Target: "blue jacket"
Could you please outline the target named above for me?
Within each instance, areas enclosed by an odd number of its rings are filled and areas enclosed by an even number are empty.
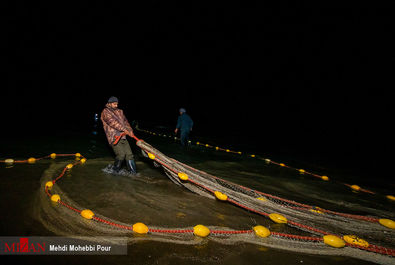
[[[193,122],[189,115],[185,113],[184,113],[178,117],[177,125],[176,128],[181,130],[182,131],[190,131],[192,129],[193,123]]]

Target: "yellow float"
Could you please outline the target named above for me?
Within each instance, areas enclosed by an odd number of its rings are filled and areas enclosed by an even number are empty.
[[[314,213],[323,214],[323,212],[317,209],[310,209],[310,211]]]
[[[196,225],[194,228],[194,233],[196,236],[203,237],[207,237],[210,233],[210,229],[203,225]]]
[[[147,234],[149,230],[147,226],[143,223],[139,222],[133,225],[133,231],[139,234]]]
[[[148,153],[148,157],[153,160],[155,159],[155,155],[151,153]]]
[[[327,235],[323,236],[324,243],[330,246],[337,248],[341,248],[345,246],[345,241],[342,239],[334,235]]]
[[[389,195],[387,195],[386,198],[390,200],[395,201],[395,196]]]
[[[188,180],[188,175],[182,172],[180,172],[179,171],[178,176],[181,180],[186,181]]]
[[[50,158],[55,159],[57,155],[55,154],[57,153],[52,153],[50,156]]]
[[[227,195],[222,193],[218,191],[215,191],[214,193],[217,199],[222,201],[226,201],[228,197]]]
[[[268,200],[264,197],[258,197],[257,199],[264,202]]]
[[[85,218],[86,219],[92,219],[94,215],[94,214],[91,210],[87,209],[81,211],[81,216]]]
[[[322,208],[318,207],[319,206],[315,206],[311,209],[309,210],[312,212],[322,214],[324,213]]]
[[[14,163],[14,159],[6,159],[4,162],[7,164],[13,164]]]
[[[366,241],[360,238],[355,235],[347,235],[343,236],[344,241],[350,244],[352,244],[364,247],[368,247],[369,245],[370,244]]]
[[[325,181],[328,181],[330,179],[326,176],[322,176],[321,179]]]
[[[352,190],[353,189],[355,191],[359,191],[360,189],[361,188],[357,185],[352,185],[350,186]]]
[[[28,159],[28,163],[32,164],[36,162],[36,159],[32,157]]]
[[[287,218],[281,215],[276,213],[273,213],[269,215],[269,218],[273,221],[277,223],[287,223]]]
[[[387,219],[379,219],[379,223],[384,226],[388,228],[395,229],[395,222],[393,220]]]
[[[264,238],[269,236],[270,234],[270,230],[267,228],[263,226],[259,225],[254,227],[253,228],[253,229],[256,235],[260,237],[263,237]]]
[[[53,194],[55,195],[52,195],[50,199],[52,200],[50,201],[57,202],[60,200],[60,196],[57,194]]]
[[[47,189],[51,189],[53,186],[53,182],[51,181],[47,181],[49,182],[46,182],[45,186]]]

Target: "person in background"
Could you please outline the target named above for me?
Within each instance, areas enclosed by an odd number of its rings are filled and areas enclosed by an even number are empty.
[[[193,121],[189,115],[187,114],[185,109],[184,108],[180,108],[179,111],[180,115],[178,118],[178,119],[175,131],[176,135],[180,129],[181,145],[184,146],[184,147],[188,145],[190,131],[192,131],[193,123]]]
[[[114,171],[117,172],[121,169],[122,163],[125,159],[128,171],[132,174],[137,174],[136,163],[135,165],[134,157],[129,144],[126,138],[126,135],[129,135],[130,137],[134,137],[133,129],[131,127],[122,110],[118,108],[118,99],[115,97],[110,97],[104,109],[101,114],[101,118],[103,126],[108,142],[112,148],[116,156],[113,168]],[[117,138],[121,137],[119,141],[115,144]],[[121,136],[122,133],[127,134]]]

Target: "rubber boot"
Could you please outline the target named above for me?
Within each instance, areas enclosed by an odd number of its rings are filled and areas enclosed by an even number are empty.
[[[126,160],[126,164],[129,172],[130,173],[134,175],[137,174],[137,170],[136,165],[134,160]]]
[[[112,169],[117,173],[118,173],[121,168],[122,164],[123,161],[121,160],[117,160],[117,158],[114,162]]]

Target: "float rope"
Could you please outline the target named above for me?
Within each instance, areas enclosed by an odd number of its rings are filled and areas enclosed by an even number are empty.
[[[46,183],[45,186],[45,192],[51,200],[58,203],[75,212],[80,214],[86,218],[122,229],[130,230],[136,232],[134,226],[142,223],[138,223],[132,226],[126,226],[97,217],[89,210],[80,210],[73,207],[60,199],[59,195],[51,194],[50,190],[54,184],[62,178],[68,170],[71,170],[75,165],[85,163],[86,159],[78,153],[76,154],[63,154],[59,155],[53,154],[36,159],[32,158],[25,160],[12,161],[15,163],[33,163],[36,161],[49,157],[54,158],[57,156],[77,156],[78,161],[72,164],[68,164],[54,180]],[[375,245],[370,245],[366,247],[355,244],[347,243],[344,245],[368,251],[387,255],[391,256],[395,256],[395,250]],[[304,241],[319,242],[326,241],[321,237],[312,237],[295,235],[276,232],[271,232],[272,236]],[[196,234],[196,226],[194,230],[188,229],[149,229],[147,228],[145,233],[149,232],[154,233],[192,233]],[[211,234],[246,234],[253,233],[254,230],[211,230]],[[241,203],[227,197],[226,200],[231,203],[252,212],[268,217],[270,215],[265,212],[255,210]],[[291,225],[306,229],[313,232],[325,235],[330,234],[318,229],[289,220],[287,223]],[[177,174],[179,173],[165,163],[154,156],[154,160],[169,170]],[[216,192],[189,178],[187,180],[191,183],[200,187],[214,194]],[[271,196],[297,205],[298,203],[280,198],[276,196]],[[363,219],[363,220],[376,222],[377,219],[371,218]],[[341,214],[345,217],[355,218],[355,215]],[[298,204],[303,208],[312,207],[304,204]],[[142,140],[134,136],[133,138],[138,142]],[[7,160],[0,160],[0,162],[4,162],[7,163]],[[146,152],[148,151],[140,146],[140,148]],[[335,213],[328,210],[324,210],[329,213]],[[240,187],[251,190],[251,189],[238,185]],[[269,194],[261,193],[267,196]]]
[[[302,169],[290,166],[283,163],[277,162],[267,158],[262,157],[258,155],[253,154],[249,154],[248,157],[252,158],[256,158],[264,161],[268,164],[273,164],[282,167],[297,171],[301,174],[306,174],[325,181],[330,181],[329,177],[325,175],[319,175],[315,173]],[[373,191],[360,187],[359,185],[344,183],[340,181],[333,181],[338,184],[346,186],[355,192],[362,192],[374,195],[381,195]],[[202,143],[200,142],[196,142],[196,145],[199,146],[214,149],[217,151],[221,151],[234,154],[241,155],[245,153],[239,151],[234,151],[229,149]],[[152,132],[147,130],[136,127],[136,130],[156,136],[159,136],[167,138],[174,138],[174,140],[179,140],[179,138],[169,135]],[[391,195],[385,195],[386,198],[391,201],[395,201],[395,196]],[[192,143],[191,141],[188,142]]]

